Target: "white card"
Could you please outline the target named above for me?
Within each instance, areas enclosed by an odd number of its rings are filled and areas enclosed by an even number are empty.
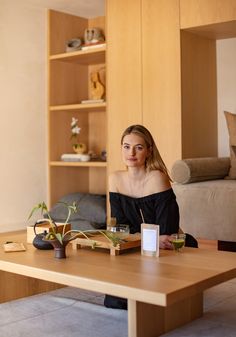
[[[141,230],[142,234],[141,237],[142,247],[141,252],[142,250],[142,255],[153,256],[159,256],[159,226],[155,224],[148,224],[142,223],[141,226]]]

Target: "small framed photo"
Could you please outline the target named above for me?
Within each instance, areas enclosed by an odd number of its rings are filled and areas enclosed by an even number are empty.
[[[143,255],[157,257],[159,256],[159,225],[142,223],[141,226],[141,254]]]

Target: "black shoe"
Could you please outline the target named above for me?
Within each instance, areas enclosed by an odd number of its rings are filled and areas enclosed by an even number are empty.
[[[119,309],[127,310],[127,299],[122,298],[109,295],[105,295],[104,304],[104,306],[108,308]]]

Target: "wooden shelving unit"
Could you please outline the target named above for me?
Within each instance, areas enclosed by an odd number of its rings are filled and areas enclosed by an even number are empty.
[[[75,51],[75,52],[56,54],[57,55],[52,55],[49,57],[50,61],[57,60],[61,60],[61,61],[77,63],[86,65],[97,64],[105,63],[105,53],[106,47],[97,47],[95,48],[91,47],[91,49],[87,50]]]
[[[99,110],[104,110],[105,107],[106,109],[106,104],[105,102],[103,103],[98,103],[80,104],[72,104],[64,105],[50,106],[50,111],[54,111],[69,110],[86,110],[91,111],[89,110],[95,109],[101,111]]]
[[[106,167],[107,165],[107,163],[106,162],[98,161],[79,162],[73,162],[55,161],[51,161],[50,164],[50,166],[67,167]]]
[[[78,119],[78,125],[81,129],[79,136],[79,141],[85,143],[88,149],[93,152],[99,157],[102,151],[106,150],[107,136],[106,132],[107,126],[106,101],[99,103],[87,103],[82,104],[81,101],[90,99],[90,75],[92,71],[99,71],[104,85],[106,84],[105,73],[106,46],[96,47],[92,47],[86,50],[81,50],[73,52],[65,52],[66,46],[66,42],[70,39],[77,37],[83,37],[86,28],[95,27],[102,29],[105,36],[105,18],[101,17],[92,19],[87,19],[52,10],[49,10],[48,15],[48,146],[49,194],[49,203],[52,207],[63,195],[76,192],[97,193],[102,194],[106,194],[106,171],[107,163],[101,160],[83,162],[61,161],[61,155],[67,153],[73,153],[71,138],[71,121],[73,116]]]

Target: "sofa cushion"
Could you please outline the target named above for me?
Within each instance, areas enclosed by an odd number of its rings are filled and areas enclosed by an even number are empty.
[[[59,201],[66,203],[70,205],[74,202],[76,202],[78,209],[77,213],[73,213],[70,218],[72,225],[73,229],[81,223],[81,230],[95,228],[103,228],[106,224],[106,196],[102,195],[85,193],[72,193],[62,197]],[[56,221],[61,222],[65,221],[68,214],[67,209],[63,204],[57,203],[51,208],[49,213],[52,218]]]
[[[236,191],[236,180],[229,180],[219,179],[208,181],[198,182],[191,184],[182,184],[174,183],[173,187],[179,207],[180,213],[180,225],[184,232],[190,233],[192,235],[197,238],[202,238],[212,240],[236,241],[236,213],[235,209]]]
[[[228,173],[230,165],[230,159],[227,157],[218,158],[216,157],[208,157],[204,158],[196,158],[179,160],[175,162],[172,168],[171,172],[171,176],[174,182],[178,182],[179,183],[184,184],[196,182],[219,179],[224,178]]]
[[[226,111],[224,111],[225,116],[227,124],[229,135],[230,156],[231,164],[229,172],[227,177],[225,178],[228,179],[236,179],[236,115]]]

